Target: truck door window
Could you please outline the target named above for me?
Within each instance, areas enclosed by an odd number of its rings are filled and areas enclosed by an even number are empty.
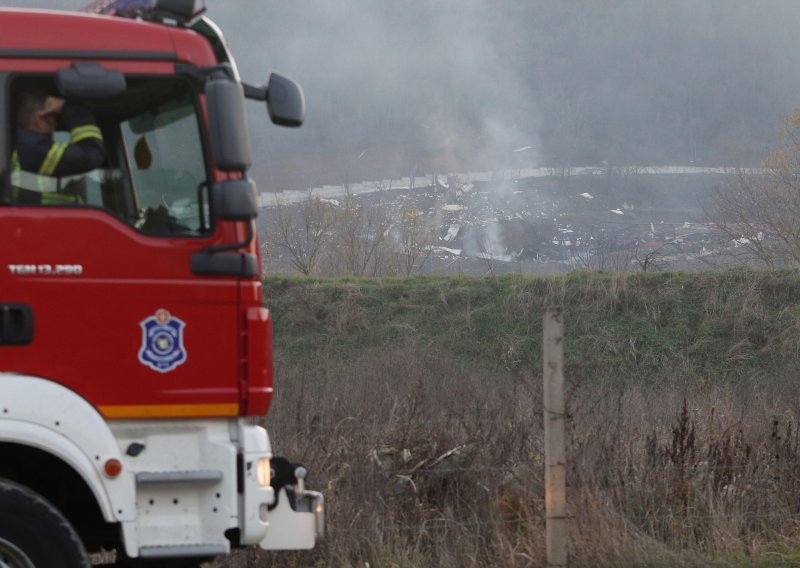
[[[138,200],[139,216],[135,226],[145,232],[160,234],[199,234],[207,229],[208,212],[204,156],[191,92],[184,92],[182,97],[169,100],[146,110],[121,123],[122,138],[132,186]]]
[[[10,200],[16,205],[101,208],[144,233],[156,236],[203,236],[211,230],[206,166],[194,93],[189,83],[177,79],[129,78],[127,91],[121,95],[103,100],[70,100],[55,104],[57,113],[51,118],[42,115],[42,96],[58,99],[51,77],[18,77],[12,83],[12,122],[15,126],[10,163]],[[22,125],[31,112],[38,112],[38,123],[27,128]],[[47,132],[47,120],[51,120],[56,132]],[[38,101],[30,102],[30,93],[37,93]],[[81,151],[89,156],[82,162]]]

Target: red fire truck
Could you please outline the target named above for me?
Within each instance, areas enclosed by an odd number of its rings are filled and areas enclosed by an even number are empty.
[[[246,173],[251,161],[243,99],[265,101],[271,121],[282,126],[300,126],[304,115],[303,90],[292,80],[273,73],[265,87],[243,84],[219,28],[191,0],[107,0],[94,3],[90,13],[0,9],[0,379],[0,567],[86,566],[88,553],[115,549],[118,565],[185,566],[251,544],[267,549],[310,549],[323,532],[323,496],[304,487],[305,469],[273,456],[266,431],[252,420],[266,414],[272,398],[271,319],[262,304],[261,265],[256,234],[257,193]],[[20,101],[34,91],[82,109],[95,120],[90,126],[52,133],[52,145],[38,171],[26,170],[20,131]],[[99,167],[57,176],[60,156],[88,135],[102,140],[105,155]]]

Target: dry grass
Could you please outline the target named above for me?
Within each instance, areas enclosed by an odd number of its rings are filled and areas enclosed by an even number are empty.
[[[545,564],[544,547],[540,341],[541,308],[555,299],[566,305],[569,430],[568,477],[571,564],[578,566],[671,566],[800,565],[800,387],[797,383],[800,289],[796,273],[735,273],[633,277],[572,275],[565,278],[527,279],[360,281],[281,281],[271,285],[275,313],[295,314],[275,321],[278,343],[277,396],[267,422],[277,453],[304,460],[311,472],[311,484],[327,493],[329,537],[312,552],[291,554],[246,550],[219,566],[539,566]]]

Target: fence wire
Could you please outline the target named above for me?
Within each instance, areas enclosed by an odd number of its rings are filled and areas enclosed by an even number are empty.
[[[684,468],[651,466],[616,468],[599,464],[580,464],[584,467],[591,467],[592,475],[580,474],[581,478],[589,480],[597,480],[598,474],[616,473],[619,479],[632,479],[636,476],[660,475],[682,471],[688,476],[695,475],[723,473],[730,471],[751,471],[763,470],[764,474],[783,475],[793,474],[797,476],[797,480],[800,485],[800,471],[785,471],[791,468],[800,467],[800,461],[771,463],[776,469],[782,467],[781,471],[773,471],[767,466],[757,464],[727,465],[707,465],[700,467],[694,467],[688,466]],[[340,472],[350,477],[375,477],[379,476],[388,477],[400,475],[419,474],[432,474],[478,472],[504,472],[512,475],[515,467],[543,467],[542,463],[534,464],[521,463],[513,466],[442,467],[382,469],[378,467],[370,468],[364,467],[360,468],[344,467]],[[569,462],[566,468],[570,469]]]
[[[533,528],[544,524],[546,515],[540,514],[532,517],[515,519],[493,518],[488,520],[474,519],[461,520],[451,519],[428,519],[419,524],[413,525],[387,524],[364,528],[328,526],[328,533],[332,538],[337,534],[360,534],[364,535],[391,532],[417,534],[427,532],[452,532],[458,529],[473,529],[510,527]],[[628,515],[620,513],[615,515],[586,513],[574,514],[566,515],[569,522],[594,521],[607,521],[611,523],[629,522],[633,521],[648,522],[678,521],[684,523],[717,521],[724,516],[728,522],[738,521],[780,520],[800,522],[800,513],[728,513],[717,515]]]

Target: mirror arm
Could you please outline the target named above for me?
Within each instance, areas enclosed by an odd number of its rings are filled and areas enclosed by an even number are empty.
[[[266,101],[268,98],[268,91],[266,86],[255,86],[242,82],[242,86],[244,90],[244,96],[249,99],[253,100],[262,101]]]
[[[203,249],[202,252],[206,254],[214,254],[228,251],[235,250],[249,246],[252,242],[254,237],[253,225],[253,221],[247,221],[247,234],[244,241],[225,245],[210,246]]]
[[[176,74],[186,76],[202,85],[207,78],[222,75],[226,76],[230,80],[236,82],[236,76],[230,64],[226,63],[208,67],[199,67],[191,63],[177,62],[174,67]]]
[[[200,225],[201,232],[210,229],[210,219],[209,222],[209,226],[206,226],[205,209],[205,194],[204,189],[207,189],[209,185],[207,180],[203,180],[198,184],[197,189],[196,188],[199,207]]]

